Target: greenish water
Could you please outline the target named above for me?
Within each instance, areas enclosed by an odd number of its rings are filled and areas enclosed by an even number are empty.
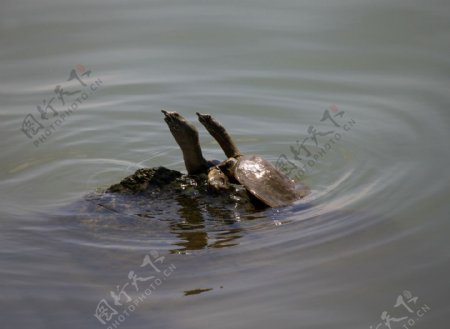
[[[263,1],[76,1],[4,1],[0,6],[0,100],[1,110],[0,233],[1,328],[252,328],[415,328],[447,328],[450,310],[448,287],[449,267],[449,142],[450,7],[446,1]],[[198,205],[195,214],[185,212],[187,205],[170,199],[152,219],[129,213],[116,215],[114,221],[78,220],[76,204],[91,192],[119,181],[139,168],[161,166],[184,171],[181,154],[162,118],[161,108],[176,110],[195,122],[195,111],[211,113],[226,126],[243,152],[260,155],[274,163],[281,163],[312,189],[308,198],[287,208],[250,213],[220,210],[220,204]],[[197,121],[204,154],[211,159],[224,159],[223,153]],[[93,315],[103,298],[117,313],[103,324]],[[117,285],[128,293],[120,295],[119,305],[113,304]],[[133,273],[142,279],[133,286]]]

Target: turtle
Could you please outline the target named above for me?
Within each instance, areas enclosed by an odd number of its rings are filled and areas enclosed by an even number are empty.
[[[230,181],[242,185],[247,191],[256,205],[260,205],[271,207],[279,207],[288,205],[306,195],[305,189],[297,189],[294,182],[275,168],[270,162],[256,155],[242,155],[240,151],[224,127],[209,114],[196,113],[200,122],[218,143],[228,159],[222,162],[217,160],[207,161],[203,156],[199,141],[198,132],[195,126],[178,113],[161,110],[165,117],[164,119],[183,154],[185,165],[189,175],[208,174],[208,185],[212,191],[221,191],[229,189]]]
[[[215,166],[214,178],[219,172],[223,172],[232,182],[237,182],[246,188],[250,195],[267,206],[275,208],[288,205],[304,197],[307,193],[307,189],[303,186],[296,186],[295,182],[279,171],[268,161],[257,155],[243,155],[223,126],[209,114],[202,114],[197,112],[198,119],[220,146],[228,159]]]

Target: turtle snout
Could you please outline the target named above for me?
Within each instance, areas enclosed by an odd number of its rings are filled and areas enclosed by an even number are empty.
[[[203,113],[196,112],[196,113],[198,117],[200,122],[205,122],[209,120],[211,120],[211,115],[209,114],[201,114]]]

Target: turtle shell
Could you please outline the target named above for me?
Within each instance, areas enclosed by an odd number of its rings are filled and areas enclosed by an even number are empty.
[[[234,168],[234,175],[237,181],[241,184],[253,195],[267,205],[271,207],[278,207],[290,204],[299,199],[301,196],[296,189],[295,183],[286,176],[277,170],[271,163],[256,155],[251,155],[247,156],[239,156]]]

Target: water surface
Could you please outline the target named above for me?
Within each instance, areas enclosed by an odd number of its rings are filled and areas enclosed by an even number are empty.
[[[446,1],[263,1],[95,1],[3,1],[0,12],[0,100],[1,104],[0,241],[1,320],[3,328],[106,328],[113,325],[123,328],[376,328],[447,328],[450,308],[448,289],[449,265],[449,139],[450,9]],[[258,154],[271,161],[290,165],[291,175],[311,187],[311,195],[290,207],[252,212],[222,211],[220,205],[198,206],[195,213],[183,211],[187,205],[173,200],[154,219],[125,213],[112,221],[79,219],[80,200],[97,189],[116,183],[139,168],[161,166],[184,171],[181,154],[162,118],[161,108],[176,110],[194,121],[196,111],[211,113],[227,127],[243,152]],[[200,129],[201,146],[209,159],[224,159],[223,153],[204,129]],[[93,316],[102,299],[117,311],[105,325]],[[21,129],[28,114],[45,127],[29,138]],[[125,290],[136,302],[129,302],[124,294],[116,306],[110,292],[127,285]],[[37,106],[43,108],[53,99],[55,113],[47,107],[42,118]],[[131,285],[131,270],[143,280]],[[64,107],[54,89],[63,88]]]

